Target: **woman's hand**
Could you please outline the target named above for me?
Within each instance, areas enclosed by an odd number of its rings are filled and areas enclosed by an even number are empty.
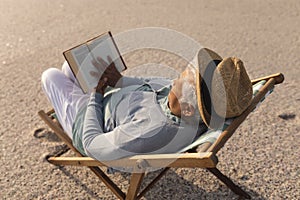
[[[110,56],[108,56],[107,59],[109,62],[110,63],[105,62],[101,57],[97,57],[97,61],[95,60],[91,63],[94,65],[98,72],[92,71],[91,70],[90,74],[95,77],[100,77],[99,83],[101,79],[102,80],[106,80],[107,85],[112,86],[110,87],[115,87],[115,86],[117,83],[122,77],[121,73],[118,70],[115,65]]]

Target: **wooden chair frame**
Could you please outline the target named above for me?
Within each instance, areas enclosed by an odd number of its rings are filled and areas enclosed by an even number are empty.
[[[267,92],[273,89],[274,85],[282,83],[284,79],[283,74],[279,73],[253,80],[252,81],[252,85],[262,80],[266,80],[266,82],[253,99],[250,105],[240,116],[235,118],[232,122],[221,134],[213,144],[205,143],[201,146],[201,152],[193,153],[171,154],[139,155],[112,161],[103,163],[88,157],[84,157],[73,145],[71,140],[52,115],[55,111],[53,109],[48,112],[42,110],[38,112],[39,115],[45,122],[55,133],[70,149],[74,151],[77,157],[60,157],[61,154],[53,156],[48,156],[46,160],[55,165],[63,165],[86,166],[92,170],[115,195],[120,199],[140,199],[152,186],[171,168],[202,168],[206,169],[218,178],[236,194],[245,198],[252,198],[245,191],[231,181],[232,180],[219,171],[216,166],[218,162],[216,154],[225,144],[239,126],[256,107],[259,102],[263,99]],[[124,193],[99,167],[101,166],[131,167],[133,168],[127,193]],[[162,167],[164,168],[139,194],[140,187],[148,167]],[[167,166],[164,164],[168,163]]]

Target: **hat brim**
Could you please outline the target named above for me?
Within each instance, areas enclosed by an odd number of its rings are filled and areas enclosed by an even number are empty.
[[[216,68],[218,63],[222,61],[223,60],[221,56],[220,56],[215,52],[207,48],[203,48],[198,51],[196,58],[196,66],[197,70],[196,77],[196,87],[197,99],[198,107],[201,117],[203,121],[208,127],[213,128],[218,128],[218,124],[211,123],[211,117],[212,113],[213,105],[211,105],[211,100],[209,91],[206,86],[207,86],[206,82],[210,82],[206,78],[204,82],[204,77],[208,70],[212,74],[214,73],[213,72]]]

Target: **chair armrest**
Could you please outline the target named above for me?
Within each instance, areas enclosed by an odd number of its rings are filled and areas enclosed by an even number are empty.
[[[202,153],[191,153],[169,154],[164,154],[142,155],[138,155],[126,158],[115,160],[109,161],[105,161],[101,162],[92,158],[88,157],[52,157],[48,159],[49,162],[56,165],[64,165],[85,166],[97,166],[118,167],[122,167],[122,168],[126,167],[133,168],[138,165],[142,164],[141,168],[148,168],[175,167],[194,168],[192,167],[207,168],[211,168],[215,167],[218,161],[216,156],[211,152],[206,152]]]

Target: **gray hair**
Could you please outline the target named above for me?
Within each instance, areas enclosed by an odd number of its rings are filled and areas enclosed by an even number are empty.
[[[197,105],[197,101],[196,90],[195,85],[196,87],[196,71],[192,64],[190,64],[186,67],[193,73],[194,77],[194,84],[188,82],[188,80],[187,80],[183,83],[182,90],[182,95],[180,99],[179,98],[179,103],[187,103],[191,105],[196,109]]]
[[[182,95],[180,99],[178,100],[180,104],[185,103],[187,103],[193,106],[195,110],[195,113],[193,117],[189,119],[185,119],[189,124],[193,124],[197,126],[198,126],[200,121],[202,121],[198,107],[197,97],[196,92],[196,69],[192,66],[194,65],[188,65],[188,68],[193,72],[194,76],[194,84],[190,83],[187,81],[186,80],[183,84],[182,91]]]
[[[179,98],[179,102],[180,104],[184,103],[187,103],[191,105],[195,108],[196,108],[197,104],[196,90],[195,86],[187,82],[184,82],[183,84],[182,91],[182,95],[180,99]]]

